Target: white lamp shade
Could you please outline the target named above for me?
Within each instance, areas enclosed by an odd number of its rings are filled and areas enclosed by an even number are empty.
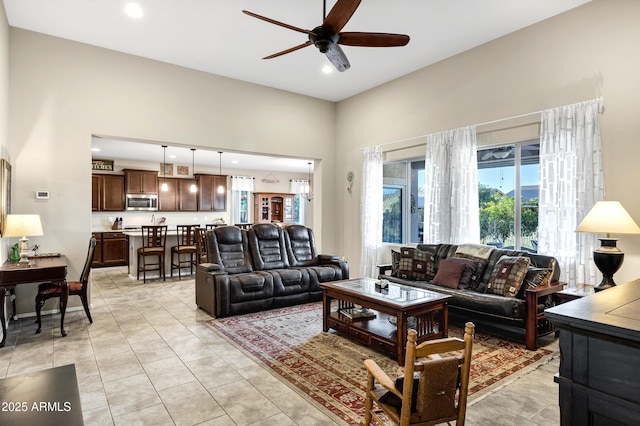
[[[43,230],[39,214],[9,214],[6,218],[2,237],[16,237],[39,236],[43,236]]]
[[[619,234],[640,234],[640,228],[631,217],[619,201],[600,201],[596,203],[578,226],[576,232]]]

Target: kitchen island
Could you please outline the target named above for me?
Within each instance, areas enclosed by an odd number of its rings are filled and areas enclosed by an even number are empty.
[[[124,234],[128,236],[129,246],[129,265],[128,272],[131,279],[137,279],[138,261],[138,249],[142,247],[142,234],[141,230],[124,230]],[[177,232],[175,226],[169,226],[165,244],[165,273],[167,277],[171,276],[171,248],[177,245]],[[155,279],[160,278],[157,271],[147,272],[147,279]],[[181,273],[184,275],[187,268],[183,268],[185,271]],[[195,266],[193,270],[195,274]]]

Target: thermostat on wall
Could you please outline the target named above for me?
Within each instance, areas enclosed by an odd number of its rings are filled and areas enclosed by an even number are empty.
[[[49,199],[49,191],[39,190],[40,191],[36,191],[35,196],[36,199]]]

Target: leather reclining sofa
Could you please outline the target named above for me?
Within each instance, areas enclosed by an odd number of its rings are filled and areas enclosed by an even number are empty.
[[[555,257],[527,252],[496,248],[472,244],[455,245],[449,244],[420,244],[415,247],[402,247],[400,251],[395,253],[394,264],[380,265],[380,278],[406,285],[448,294],[453,297],[448,303],[449,317],[453,323],[463,324],[467,321],[473,321],[476,325],[476,330],[488,331],[502,336],[520,340],[524,331],[525,344],[528,349],[536,350],[538,337],[555,332],[554,328],[544,314],[544,309],[554,305],[556,301],[552,294],[565,288],[558,281],[560,274],[560,268]],[[507,259],[528,258],[528,266],[523,267],[525,273],[520,286],[511,295],[506,288],[498,293],[490,290],[491,284],[501,280],[497,265],[504,255]],[[471,282],[463,285],[460,281],[455,281],[448,286],[440,282],[436,284],[438,273],[445,263],[449,266],[461,261],[459,259],[473,260],[476,265]],[[483,253],[484,259],[464,254],[463,247],[469,247]],[[544,283],[535,277],[540,277],[547,273]],[[507,274],[514,270],[507,266],[504,270]],[[445,259],[457,258],[452,261]]]
[[[319,283],[349,279],[348,264],[337,256],[317,254],[313,230],[301,225],[290,225],[282,227],[266,223],[254,225],[247,230],[232,226],[217,227],[205,233],[205,243],[208,263],[198,265],[196,275],[196,305],[214,317],[225,317],[322,300],[322,292]]]

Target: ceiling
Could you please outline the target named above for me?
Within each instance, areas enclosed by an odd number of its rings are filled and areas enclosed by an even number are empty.
[[[585,3],[589,0],[364,0],[345,27],[343,31],[370,31],[408,34],[412,39],[407,46],[387,48],[342,47],[351,63],[351,68],[345,72],[322,73],[322,68],[330,62],[312,46],[269,60],[259,59],[307,41],[307,35],[252,18],[240,12],[244,9],[303,29],[312,29],[322,22],[322,0],[316,0],[44,0],[4,0],[9,25],[232,78],[331,101],[339,101]],[[143,17],[133,20],[124,13],[125,3],[136,2],[142,7]],[[328,0],[327,10],[335,4],[335,0]]]

